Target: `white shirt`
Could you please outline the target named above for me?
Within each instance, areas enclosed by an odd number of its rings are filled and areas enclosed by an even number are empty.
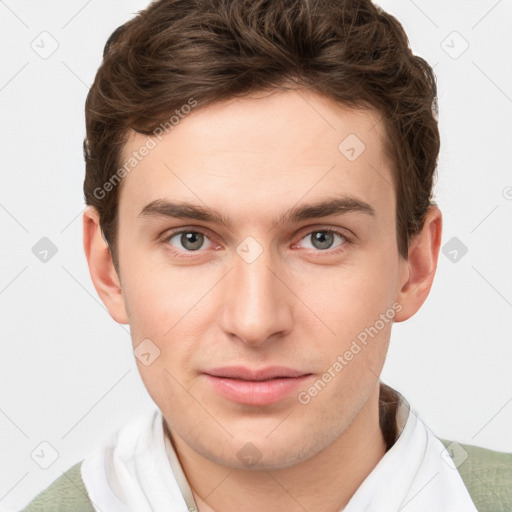
[[[163,429],[163,416],[158,408],[150,414],[138,417],[111,436],[109,440],[88,454],[82,463],[81,474],[90,499],[97,512],[198,512],[193,496],[176,454]],[[425,425],[417,413],[410,409],[408,402],[399,393],[400,401],[397,413],[398,438],[359,487],[342,512],[477,512],[460,475],[443,445]]]

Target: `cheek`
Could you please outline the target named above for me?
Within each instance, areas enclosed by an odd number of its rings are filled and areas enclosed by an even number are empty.
[[[309,330],[310,339],[315,340],[316,352],[321,356],[323,374],[317,388],[321,388],[328,381],[328,388],[319,402],[332,400],[339,404],[348,403],[356,398],[350,395],[366,389],[369,393],[380,373],[385,360],[395,311],[393,304],[395,299],[393,282],[397,274],[397,270],[386,254],[375,252],[360,255],[356,263],[332,267],[327,274],[325,267],[315,274],[308,274],[301,289],[308,296],[304,301],[316,314],[321,321],[325,335],[319,336],[318,321],[314,318],[303,328]]]
[[[325,326],[333,337],[340,337],[345,339],[356,336],[362,330],[374,324],[393,304],[396,276],[396,269],[384,261],[374,257],[365,262],[362,257],[357,264],[336,266],[329,269],[319,268],[315,273],[311,272],[301,280],[301,297],[311,310]]]
[[[120,239],[120,248],[125,250],[120,253],[123,293],[129,314],[132,333],[136,331],[139,335],[160,338],[172,328],[178,317],[183,315],[186,303],[192,293],[190,283],[187,285],[190,292],[186,293],[187,283],[179,269],[172,269],[160,258],[155,258],[160,254],[159,250],[148,251],[138,247],[137,241],[125,235],[125,239]]]
[[[182,407],[185,402],[190,401],[185,391],[193,384],[194,374],[192,360],[195,336],[191,329],[191,320],[195,316],[192,309],[183,298],[181,287],[173,286],[172,292],[162,279],[152,279],[148,274],[148,279],[135,281],[127,292],[130,308],[133,313],[130,319],[130,328],[136,363],[142,380],[149,394],[159,407]]]
[[[191,368],[190,359],[193,354],[195,341],[200,338],[199,334],[206,316],[204,307],[208,302],[207,297],[201,300],[211,286],[210,279],[191,279],[190,273],[184,268],[173,268],[169,265],[151,259],[149,255],[145,256],[132,252],[124,261],[123,293],[129,314],[130,330],[135,354],[143,350],[143,341],[148,339],[152,343],[144,342],[159,355],[148,367],[137,359],[137,364],[142,377],[148,388],[154,383],[156,388],[159,380],[171,378],[169,385],[173,383],[171,376],[179,376],[180,383],[184,384],[194,375],[186,373],[185,368]]]

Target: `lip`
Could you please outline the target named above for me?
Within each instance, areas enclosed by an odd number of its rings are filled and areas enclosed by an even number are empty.
[[[285,398],[302,385],[313,374],[281,366],[273,366],[260,369],[253,369],[241,366],[233,366],[209,369],[203,372],[213,389],[226,398],[235,402],[246,405],[262,406],[275,403]]]

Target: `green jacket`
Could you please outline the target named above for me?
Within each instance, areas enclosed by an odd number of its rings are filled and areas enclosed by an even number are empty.
[[[449,453],[458,469],[476,507],[479,512],[512,512],[512,453],[504,453],[464,444],[457,444]],[[95,512],[88,496],[80,472],[81,462],[78,462],[37,496],[22,512]],[[445,446],[449,446],[451,441],[441,440]]]

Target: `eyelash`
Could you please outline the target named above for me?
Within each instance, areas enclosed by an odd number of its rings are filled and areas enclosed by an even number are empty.
[[[299,242],[308,236],[316,232],[328,233],[340,236],[344,241],[334,249],[318,250],[320,249],[306,249],[307,252],[312,252],[320,254],[335,255],[343,253],[346,249],[345,245],[351,245],[353,241],[352,237],[347,236],[344,232],[329,228],[317,228],[307,232],[302,236],[300,237]],[[169,242],[174,236],[186,233],[198,233],[203,235],[211,241],[207,233],[201,229],[195,228],[185,229],[181,228],[166,234],[165,234],[162,240],[173,254],[184,258],[193,257],[205,250],[188,251],[184,249],[181,251],[174,248]]]

